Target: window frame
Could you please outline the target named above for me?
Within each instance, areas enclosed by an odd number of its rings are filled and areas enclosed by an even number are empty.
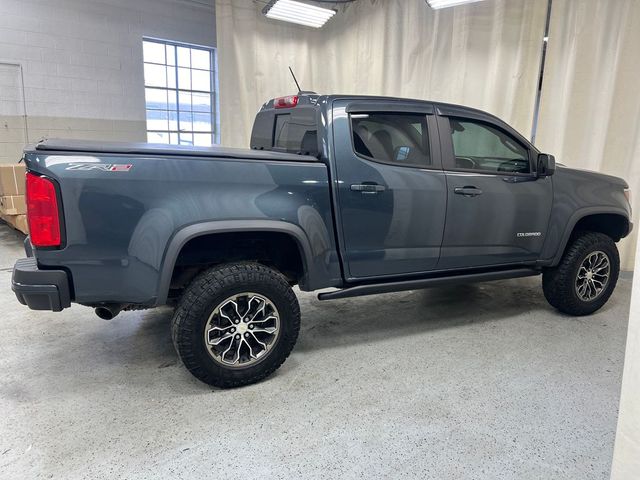
[[[154,65],[166,67],[174,67],[176,71],[176,81],[175,88],[152,86],[148,86],[143,73],[143,87],[145,91],[145,130],[148,138],[149,133],[165,133],[169,135],[169,141],[166,145],[185,145],[179,142],[181,133],[192,135],[192,140],[196,134],[208,134],[211,138],[211,145],[220,144],[220,115],[218,69],[217,58],[217,48],[215,47],[144,36],[142,40],[143,57],[142,68],[146,65]],[[179,66],[177,60],[174,65],[169,65],[167,57],[164,64],[145,60],[144,55],[144,46],[146,42],[164,45],[166,53],[166,46],[173,46],[176,50],[176,56],[178,47],[200,50],[205,50],[209,54],[210,70],[199,69],[192,66],[188,66],[190,81],[194,70],[210,73],[210,92],[194,89],[192,84],[190,89],[180,88],[178,81],[178,68],[187,68]],[[210,96],[210,111],[193,112],[193,103],[190,110],[180,110],[180,96],[181,92],[192,94],[202,94]],[[166,109],[148,109],[146,93],[147,88],[167,93],[167,97],[175,90],[176,110],[170,110],[168,101]],[[147,113],[149,111],[166,112],[168,117],[167,130],[150,128],[147,119]],[[211,131],[197,131],[193,129],[193,113],[210,114],[211,122]],[[180,128],[180,113],[192,113],[191,129],[183,131]],[[177,130],[170,129],[169,113],[176,113]],[[178,143],[170,143],[171,134],[177,135]],[[190,146],[195,146],[193,140]]]
[[[437,155],[438,151],[434,148],[435,144],[438,140],[435,134],[436,127],[433,120],[435,116],[431,113],[408,109],[376,109],[375,107],[370,109],[362,109],[358,108],[352,109],[347,109],[350,142],[352,153],[359,158],[379,164],[408,168],[427,170],[442,170]],[[357,151],[355,147],[352,115],[364,115],[362,114],[395,115],[414,115],[424,118],[427,131],[427,135],[430,164],[428,165],[409,163],[397,163],[376,158],[365,155]]]
[[[439,115],[439,127],[443,153],[443,167],[445,171],[471,173],[483,175],[509,177],[518,177],[537,178],[537,174],[533,159],[532,150],[530,146],[524,143],[512,133],[498,124],[482,119],[460,115]],[[455,151],[453,143],[453,138],[450,121],[451,118],[461,121],[483,125],[499,131],[510,138],[524,149],[526,153],[530,171],[525,173],[521,172],[507,172],[461,168],[455,166]]]

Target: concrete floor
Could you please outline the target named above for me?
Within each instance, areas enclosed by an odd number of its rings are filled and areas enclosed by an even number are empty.
[[[544,299],[537,278],[384,295],[321,303],[311,294],[299,294],[304,320],[298,344],[290,358],[274,376],[259,384],[231,391],[218,391],[196,381],[179,363],[169,338],[170,309],[124,313],[109,323],[97,318],[90,309],[76,306],[61,313],[33,312],[18,304],[9,288],[12,261],[23,254],[19,235],[2,225],[0,229],[0,428],[0,478],[36,478],[268,478],[573,479],[606,479],[609,474],[616,422],[631,282],[624,278],[604,310],[589,318],[570,318],[552,311]]]

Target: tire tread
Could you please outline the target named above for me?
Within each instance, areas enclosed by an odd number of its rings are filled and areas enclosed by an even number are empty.
[[[263,265],[249,262],[243,262],[213,267],[200,273],[185,290],[174,313],[171,326],[172,341],[185,367],[198,379],[208,384],[222,388],[233,388],[257,382],[270,375],[282,365],[294,347],[300,329],[300,310],[296,296],[283,275]],[[194,330],[202,320],[202,313],[213,298],[226,288],[238,285],[255,283],[268,284],[270,288],[275,288],[286,300],[293,312],[290,334],[282,338],[285,343],[277,346],[278,352],[272,350],[270,355],[277,354],[277,361],[269,363],[268,367],[255,369],[255,374],[241,376],[229,370],[228,374],[214,375],[199,360],[195,345],[191,339]],[[264,366],[264,362],[258,365]]]
[[[596,311],[604,305],[612,294],[616,284],[619,272],[619,254],[614,241],[607,235],[597,232],[583,232],[576,235],[571,243],[567,248],[559,264],[555,267],[547,269],[543,272],[543,291],[546,299],[552,306],[564,313],[576,316],[588,315]],[[585,302],[580,300],[574,292],[574,279],[576,266],[590,251],[601,250],[608,254],[611,264],[609,283],[600,297],[591,302]]]

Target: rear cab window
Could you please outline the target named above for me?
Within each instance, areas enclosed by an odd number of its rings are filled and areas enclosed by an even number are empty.
[[[306,155],[318,156],[319,151],[318,144],[318,106],[309,104],[299,104],[290,108],[265,108],[258,113],[254,122],[251,139],[251,149],[267,150]]]

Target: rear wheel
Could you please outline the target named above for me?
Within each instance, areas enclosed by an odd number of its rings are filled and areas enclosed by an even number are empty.
[[[619,256],[617,248],[613,240],[605,234],[594,232],[586,232],[578,235],[568,247],[561,261],[558,266],[544,271],[543,276],[543,291],[548,302],[560,311],[572,315],[588,315],[600,309],[608,300],[616,285],[619,273]]]
[[[200,274],[186,290],[177,307],[172,323],[172,335],[175,347],[184,364],[193,375],[205,383],[223,388],[236,387],[257,382],[274,372],[288,357],[296,341],[300,323],[300,314],[298,302],[286,279],[279,273],[262,265],[253,263],[242,263],[214,267]]]

